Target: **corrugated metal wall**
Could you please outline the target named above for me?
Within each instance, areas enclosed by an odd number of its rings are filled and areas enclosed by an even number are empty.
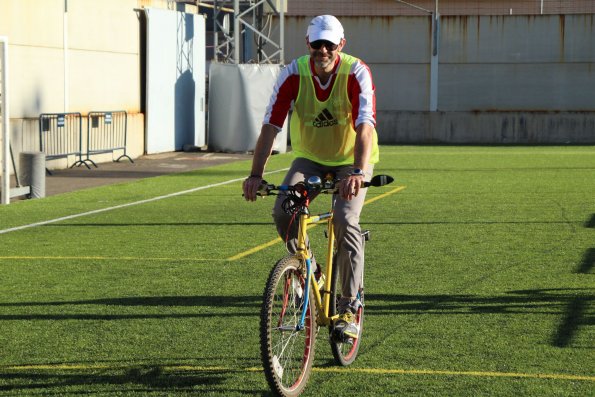
[[[467,112],[470,119],[483,118],[478,112],[507,112],[507,127],[517,125],[510,115],[531,112],[542,115],[553,123],[585,130],[590,124],[584,122],[560,124],[556,117],[562,117],[561,112],[583,112],[581,117],[594,118],[595,108],[595,15],[499,16],[442,16],[440,33],[438,109],[445,117],[450,112]],[[394,17],[340,17],[346,32],[347,44],[345,51],[364,60],[372,70],[377,90],[378,126],[384,128],[385,141],[465,141],[502,143],[502,128],[496,125],[492,113],[484,131],[469,131],[469,127],[483,129],[482,123],[464,123],[459,114],[456,118],[449,118],[448,137],[437,131],[429,132],[423,129],[445,128],[435,114],[431,116],[429,112],[431,32],[431,16],[398,16]],[[305,29],[311,17],[288,17],[286,21],[286,60],[305,54]],[[572,131],[572,142],[595,142],[595,131]],[[406,128],[420,128],[417,136],[408,130],[405,135],[397,130],[404,128],[399,112],[406,112]],[[527,142],[543,142],[537,131]],[[554,143],[552,133],[547,133],[547,139]],[[515,134],[504,134],[508,140]]]
[[[438,2],[439,8],[439,13],[443,15],[525,15],[550,14],[595,13],[595,1],[591,0],[441,0]],[[338,16],[385,16],[408,15],[426,15],[425,10],[435,10],[436,0],[406,0],[407,4],[394,0],[328,0],[324,1],[316,0],[288,0],[288,16],[313,16],[321,14],[332,14]]]
[[[563,15],[561,16],[533,17],[529,16],[443,17],[441,27],[439,109],[447,111],[488,110],[582,110],[595,109],[595,70],[595,37],[593,15]]]

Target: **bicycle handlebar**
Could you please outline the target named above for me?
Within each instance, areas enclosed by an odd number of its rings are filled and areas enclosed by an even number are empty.
[[[294,185],[279,185],[269,184],[264,180],[257,193],[260,196],[274,195],[276,190],[278,192],[307,193],[313,192],[320,193],[337,193],[337,186],[340,181],[339,179],[332,180],[323,182],[319,176],[311,176],[307,181],[298,183]],[[388,175],[375,175],[370,181],[366,181],[362,184],[364,188],[371,187],[380,187],[392,183],[395,179]]]

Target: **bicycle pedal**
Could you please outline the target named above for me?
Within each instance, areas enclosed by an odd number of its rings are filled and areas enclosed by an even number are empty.
[[[350,336],[343,334],[345,333],[341,330],[335,329],[333,327],[333,331],[331,333],[331,338],[333,342],[339,343],[343,343],[353,345],[354,343],[354,338]]]
[[[371,236],[370,235],[370,230],[365,230],[361,232],[362,238],[363,236],[365,241],[370,241]]]

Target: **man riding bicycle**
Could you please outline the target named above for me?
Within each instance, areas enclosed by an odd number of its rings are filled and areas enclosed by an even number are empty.
[[[379,160],[375,114],[375,89],[370,71],[366,64],[352,56],[341,52],[346,43],[343,28],[338,19],[330,15],[314,17],[307,28],[306,43],[309,54],[292,61],[281,73],[275,85],[254,152],[251,174],[243,183],[244,196],[249,202],[256,199],[267,161],[270,156],[276,135],[283,125],[292,104],[293,110],[290,122],[290,137],[295,158],[282,184],[291,185],[303,181],[313,175],[324,176],[331,172],[340,180],[339,195],[334,210],[334,224],[337,243],[337,265],[342,278],[342,296],[338,305],[340,316],[334,326],[348,337],[357,338],[358,332],[354,316],[360,304],[356,297],[362,281],[364,260],[364,242],[359,223],[367,189],[362,188],[362,183],[373,175],[374,164]],[[283,198],[278,196],[273,209],[273,216],[279,235],[285,240],[291,253],[295,253],[297,237],[297,225],[281,207]]]

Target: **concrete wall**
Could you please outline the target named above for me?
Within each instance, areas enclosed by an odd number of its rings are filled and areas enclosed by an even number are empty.
[[[360,17],[340,17],[346,32],[346,52],[361,58],[371,67],[377,91],[377,121],[380,140],[385,143],[413,143],[432,142],[467,143],[595,143],[595,26],[595,15],[505,16],[441,16],[438,80],[438,112],[429,112],[430,88],[431,16]],[[310,17],[289,17],[286,22],[286,61],[306,53],[304,35]]]
[[[39,149],[38,115],[42,113],[79,112],[85,115],[91,111],[127,110],[128,114],[128,154],[134,158],[144,154],[144,116],[141,112],[142,108],[141,53],[141,25],[137,9],[144,7],[154,7],[167,8],[167,0],[67,0],[68,12],[64,12],[65,0],[0,0],[0,35],[8,36],[9,42],[10,122],[11,142],[17,162],[19,152]],[[48,163],[49,168],[61,168],[66,166],[66,160],[55,160]],[[99,161],[111,161],[111,154],[93,158]],[[67,51],[63,50],[65,34],[67,38]]]
[[[379,140],[383,143],[418,143],[479,144],[595,144],[595,112],[555,112],[535,111],[531,112],[515,111],[481,112],[442,112],[383,111],[378,117]]]

